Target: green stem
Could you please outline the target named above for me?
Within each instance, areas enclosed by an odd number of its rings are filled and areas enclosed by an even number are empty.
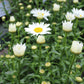
[[[41,20],[40,18],[39,21],[39,25],[41,21]]]
[[[20,60],[18,60],[18,84],[20,84]]]
[[[41,45],[40,43],[39,50],[40,50],[39,57],[39,65],[41,61]]]
[[[68,82],[70,73],[72,69],[72,67],[76,59],[76,58],[75,54],[73,54],[73,58],[71,59],[71,63],[69,64],[71,64],[68,71],[68,77],[65,84],[69,83]]]
[[[12,32],[11,35],[11,50],[13,45],[13,40],[14,36]]]
[[[69,68],[69,76],[73,65],[76,58],[75,54],[73,54],[73,57],[70,64],[71,64]]]
[[[66,47],[67,45],[67,32],[65,32],[64,43],[64,48],[66,56],[68,56],[67,53]]]
[[[78,18],[76,18],[76,21],[73,33],[74,35],[74,39],[76,39],[77,41],[76,35],[76,31],[78,24]]]
[[[19,27],[18,29],[18,43],[19,41]]]

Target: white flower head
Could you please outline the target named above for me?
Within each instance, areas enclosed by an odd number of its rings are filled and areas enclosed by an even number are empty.
[[[53,5],[53,11],[59,11],[60,9],[60,5],[59,5],[55,3]]]
[[[75,18],[74,14],[70,12],[66,12],[68,13],[65,15],[67,20],[69,21],[73,21]]]
[[[68,32],[72,31],[73,22],[72,24],[71,21],[66,21],[68,22],[64,21],[62,24],[63,28],[64,31]]]
[[[32,11],[31,9],[31,14],[33,14],[33,16],[39,18],[37,19],[42,19],[45,18],[43,19],[48,20],[48,18],[46,17],[50,16],[50,12],[46,10],[42,9],[43,10],[37,9],[33,9]]]
[[[9,27],[8,31],[12,33],[16,32],[16,24],[14,24],[10,23],[9,26]]]
[[[13,46],[13,51],[15,56],[20,57],[24,55],[26,49],[26,45],[21,43],[22,44],[17,44]]]
[[[72,11],[75,16],[75,17],[80,18],[84,18],[84,11],[81,9],[77,9],[73,8]]]
[[[73,41],[72,44],[71,48],[71,52],[75,54],[80,54],[82,51],[83,45],[84,44],[79,42],[79,41]]]
[[[25,31],[31,34],[35,35],[39,35],[40,34],[41,35],[46,34],[50,34],[50,32],[49,32],[51,29],[49,27],[50,24],[44,24],[44,22],[39,23],[41,24],[37,23],[29,24],[29,27],[24,29],[26,30]]]

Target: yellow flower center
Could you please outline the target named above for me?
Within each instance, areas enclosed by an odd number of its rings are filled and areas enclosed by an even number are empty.
[[[33,30],[37,33],[43,32],[42,31],[44,30],[40,27],[38,27]]]
[[[40,15],[44,16],[44,13],[38,13],[38,15]]]
[[[82,15],[79,16],[82,17]]]

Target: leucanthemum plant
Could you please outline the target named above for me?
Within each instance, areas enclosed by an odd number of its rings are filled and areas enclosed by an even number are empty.
[[[6,24],[4,24],[7,28],[8,29],[8,33],[2,38],[2,42],[0,40],[0,43],[5,43],[0,45],[0,50],[7,48],[7,54],[4,52],[5,53],[0,56],[0,84],[84,84],[84,57],[84,46],[83,48],[84,42],[84,10],[83,6],[84,1],[82,0],[32,0],[16,0],[12,0],[12,3],[10,2],[12,13],[2,17],[2,21]]]

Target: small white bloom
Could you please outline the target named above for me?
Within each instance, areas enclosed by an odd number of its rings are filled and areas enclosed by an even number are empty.
[[[22,44],[17,44],[13,46],[13,51],[15,56],[20,57],[24,55],[26,49],[26,45],[21,43]]]
[[[59,5],[55,3],[53,5],[53,11],[59,11],[60,9],[60,5]]]
[[[45,43],[45,37],[43,36],[38,36],[37,41],[38,44],[42,44]]]
[[[9,28],[8,31],[12,33],[16,32],[16,24],[11,24],[13,23],[9,24]]]
[[[10,16],[10,20],[8,21],[12,22],[15,22],[15,17],[14,16]]]
[[[68,13],[65,15],[67,20],[69,21],[73,21],[75,18],[74,14],[70,12],[66,12]]]
[[[77,9],[73,8],[72,11],[75,16],[75,17],[80,18],[84,18],[84,11],[81,9]]]
[[[29,24],[29,27],[24,29],[26,30],[25,31],[31,34],[35,35],[39,35],[40,33],[40,35],[45,34],[50,34],[50,32],[49,32],[51,29],[49,27],[50,24],[44,24],[44,22],[39,23],[41,24],[37,23]]]
[[[64,31],[68,32],[72,31],[73,22],[72,24],[71,21],[66,22],[65,20],[62,24],[63,28]]]
[[[78,3],[80,1],[78,0],[73,0],[73,3]]]
[[[38,18],[39,19],[43,19],[43,18],[47,20],[48,20],[47,17],[50,16],[50,12],[46,10],[42,9],[43,10],[37,9],[33,9],[32,11],[31,9],[31,14],[33,14],[33,16]]]
[[[84,44],[79,42],[79,41],[73,41],[72,44],[71,48],[71,52],[75,54],[80,54],[82,51],[83,45]]]

